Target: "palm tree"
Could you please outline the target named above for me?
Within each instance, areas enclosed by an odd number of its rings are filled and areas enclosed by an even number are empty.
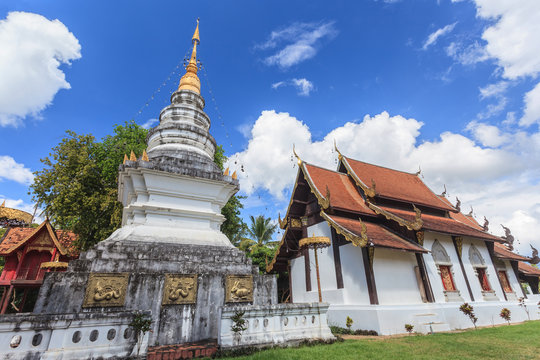
[[[245,250],[252,250],[257,247],[262,247],[270,243],[272,236],[276,229],[277,224],[270,224],[271,218],[265,218],[262,214],[256,217],[250,216],[251,223],[247,231],[250,239],[244,238],[240,243],[239,247]]]

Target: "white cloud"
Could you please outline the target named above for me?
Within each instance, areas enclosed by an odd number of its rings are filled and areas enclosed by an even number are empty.
[[[2,179],[11,180],[23,184],[28,184],[32,183],[34,176],[31,171],[22,164],[17,162],[10,156],[0,155],[0,180]]]
[[[471,132],[473,136],[482,146],[487,147],[498,147],[509,141],[509,137],[508,134],[503,134],[499,128],[495,126],[482,123],[476,121],[472,121],[467,125],[466,129]]]
[[[272,89],[277,89],[281,87],[289,86],[296,87],[298,96],[309,96],[310,94],[315,88],[312,82],[304,78],[293,78],[293,79],[285,81],[276,82],[271,85]]]
[[[454,28],[457,23],[456,21],[455,23],[447,25],[442,28],[441,28],[430,34],[424,43],[422,49],[425,50],[430,46],[435,44],[440,37],[445,35],[451,32]]]
[[[284,46],[272,55],[265,58],[264,62],[268,65],[276,65],[285,70],[290,67],[315,56],[320,46],[320,41],[324,38],[332,38],[338,33],[334,26],[334,22],[327,22],[325,23],[295,23],[287,27],[278,30],[272,31],[268,40],[254,48],[263,50],[274,49],[279,46]]]
[[[525,107],[523,116],[520,120],[520,125],[525,126],[529,126],[535,123],[540,123],[540,83],[538,83],[532,90],[526,93],[524,97]]]
[[[479,89],[480,93],[480,97],[481,99],[485,99],[491,97],[495,97],[503,94],[507,89],[509,85],[509,82],[505,81],[501,81],[496,83],[488,85]]]
[[[540,33],[540,2],[536,0],[475,0],[478,16],[485,19],[494,20],[494,23],[483,31],[482,38],[487,42],[485,49],[490,56],[497,59],[498,63],[504,70],[504,78],[513,79],[524,76],[537,76],[540,72],[540,41],[537,40]]]
[[[58,20],[49,20],[42,16],[37,14],[22,12],[10,12],[5,20],[0,20],[0,83],[0,126],[19,126],[27,116],[39,117],[39,113],[51,103],[56,93],[61,89],[69,89],[70,85],[65,79],[65,74],[59,67],[81,57],[81,47],[78,41],[65,25]]]
[[[452,42],[446,49],[447,55],[453,58],[457,62],[461,63],[463,65],[473,65],[477,63],[485,61],[490,58],[488,54],[483,46],[476,42],[472,44],[468,45],[458,42]]]
[[[149,129],[153,127],[155,124],[159,122],[159,120],[155,118],[153,118],[148,120],[143,124],[140,126],[145,129]]]
[[[436,192],[441,192],[445,183],[453,196],[459,196],[464,206],[472,205],[477,213],[490,219],[494,233],[501,235],[500,222],[512,228],[516,237],[526,244],[532,241],[540,247],[536,234],[540,233],[540,216],[540,160],[537,155],[540,150],[540,134],[505,133],[493,126],[476,122],[471,123],[468,128],[475,140],[460,134],[448,132],[441,134],[439,139],[417,143],[423,123],[419,121],[398,116],[391,116],[386,112],[373,116],[366,115],[361,121],[349,122],[331,131],[320,140],[314,142],[309,126],[287,113],[277,113],[273,111],[263,111],[253,126],[247,147],[244,151],[233,154],[228,166],[234,169],[243,165],[246,172],[238,172],[242,191],[248,194],[254,194],[260,190],[266,190],[278,201],[286,206],[285,191],[292,188],[297,170],[296,160],[292,158],[292,146],[294,142],[297,152],[305,161],[335,170],[337,155],[332,150],[335,139],[341,152],[350,157],[376,164],[410,172],[416,171],[420,165],[427,184]],[[524,228],[517,227],[525,223]]]

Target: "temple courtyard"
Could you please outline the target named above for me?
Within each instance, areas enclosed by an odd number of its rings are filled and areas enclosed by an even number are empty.
[[[303,346],[299,348],[274,349],[261,351],[248,356],[229,357],[236,360],[247,359],[357,359],[361,358],[370,359],[440,359],[536,359],[540,358],[540,343],[537,338],[540,331],[540,321],[528,321],[524,323],[509,326],[505,325],[460,331],[437,333],[430,335],[371,336],[344,336],[345,340],[328,345]]]

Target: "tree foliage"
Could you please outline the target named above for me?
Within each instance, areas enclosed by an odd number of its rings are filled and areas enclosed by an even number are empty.
[[[44,164],[43,169],[35,172],[34,181],[30,188],[34,200],[44,211],[56,227],[71,230],[78,235],[78,248],[84,250],[106,238],[120,226],[122,206],[117,200],[117,187],[118,165],[122,162],[124,154],[134,151],[138,157],[146,146],[145,142],[147,130],[131,121],[115,127],[113,135],[106,136],[102,142],[97,142],[92,135],[80,135],[68,130],[67,135],[52,151],[49,155],[40,161]]]

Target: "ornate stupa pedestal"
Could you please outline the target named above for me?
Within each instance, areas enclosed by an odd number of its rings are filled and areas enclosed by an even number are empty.
[[[177,91],[172,94],[171,103],[161,111],[158,126],[150,130],[147,138],[148,148],[142,158],[124,161],[119,170],[119,199],[124,205],[122,226],[107,239],[81,255],[79,260],[71,262],[66,273],[46,277],[34,312],[44,314],[75,313],[93,313],[150,310],[152,315],[152,332],[149,338],[149,345],[179,344],[207,339],[217,339],[222,306],[226,304],[244,304],[265,305],[277,303],[277,286],[274,276],[261,276],[243,252],[235,248],[220,230],[224,217],[220,210],[238,189],[238,180],[223,173],[214,162],[216,142],[209,133],[210,119],[204,111],[204,100],[200,94],[200,82],[197,75],[196,51],[199,40],[198,27],[193,37],[193,53]]]

